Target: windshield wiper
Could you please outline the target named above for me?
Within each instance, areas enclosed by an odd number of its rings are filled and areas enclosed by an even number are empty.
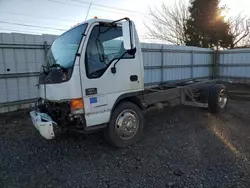
[[[68,69],[59,64],[55,63],[51,65],[50,64],[49,68],[56,67],[58,67],[64,72],[68,71],[66,70]]]
[[[49,70],[48,72],[48,66],[42,65],[43,73],[43,74],[48,75]],[[45,70],[47,67],[47,71]]]

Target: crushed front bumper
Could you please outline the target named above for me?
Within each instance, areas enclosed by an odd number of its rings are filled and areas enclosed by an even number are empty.
[[[58,128],[57,123],[52,120],[50,116],[49,117],[46,113],[42,113],[35,111],[31,111],[30,113],[31,119],[33,124],[40,133],[45,139],[54,139],[58,131]]]

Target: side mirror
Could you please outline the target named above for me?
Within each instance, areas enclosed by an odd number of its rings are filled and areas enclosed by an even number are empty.
[[[135,48],[135,37],[134,30],[135,32],[134,27],[135,29],[133,22],[129,20],[127,21],[122,22],[122,28],[123,38],[124,42],[123,40],[124,48],[126,50],[131,50]]]

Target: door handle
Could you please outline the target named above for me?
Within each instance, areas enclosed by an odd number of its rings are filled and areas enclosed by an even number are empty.
[[[131,82],[139,81],[138,80],[138,76],[136,75],[131,75],[130,78]]]

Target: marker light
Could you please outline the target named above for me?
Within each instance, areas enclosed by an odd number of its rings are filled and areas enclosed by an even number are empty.
[[[71,110],[81,109],[85,108],[84,107],[83,99],[81,98],[77,98],[79,99],[72,99],[71,102]]]

